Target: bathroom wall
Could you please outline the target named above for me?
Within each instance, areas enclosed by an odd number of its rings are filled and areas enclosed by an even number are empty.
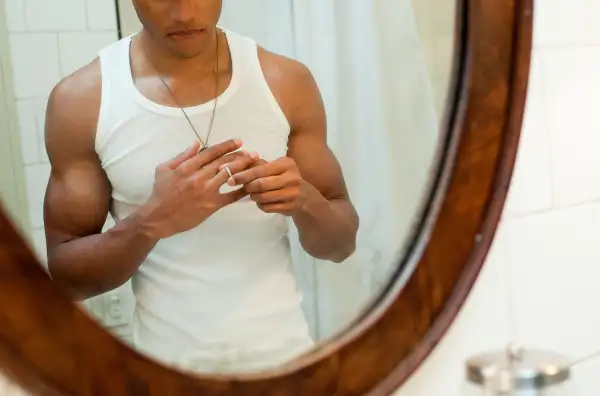
[[[81,65],[92,59],[96,51],[116,39],[116,21],[112,2],[103,0],[5,0],[6,20],[8,26],[13,82],[20,128],[23,165],[25,171],[32,237],[36,247],[41,256],[45,256],[45,240],[43,232],[42,203],[49,171],[48,161],[43,141],[43,128],[46,102],[50,91],[60,78],[69,74]]]
[[[20,135],[21,151],[25,180],[30,231],[29,236],[39,256],[45,261],[46,253],[42,211],[42,204],[50,169],[43,140],[46,102],[51,89],[62,78],[94,58],[98,50],[117,39],[117,30],[114,2],[104,0],[54,0],[50,2],[39,0],[4,0],[13,79],[12,86],[15,95]],[[114,331],[128,337],[126,313],[131,310],[132,301],[123,292],[124,288],[118,292],[87,302],[87,306],[99,317],[106,317],[109,323],[115,327]]]
[[[513,340],[529,347],[547,348],[563,352],[575,358],[600,350],[600,264],[600,110],[600,0],[537,0],[536,7],[534,49],[529,94],[520,151],[508,201],[499,232],[480,278],[458,318],[446,336],[426,362],[396,395],[403,396],[463,396],[471,393],[462,393],[463,363],[467,356],[483,350],[501,348]],[[600,394],[600,358],[574,368],[573,387],[564,395],[591,396]]]

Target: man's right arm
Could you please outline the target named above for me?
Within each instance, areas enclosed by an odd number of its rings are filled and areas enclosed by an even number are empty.
[[[120,222],[106,233],[101,233],[110,209],[111,191],[109,182],[94,149],[94,142],[101,97],[101,77],[99,64],[97,60],[60,82],[51,93],[47,109],[45,138],[51,170],[44,203],[44,214],[47,243],[49,271],[54,280],[66,288],[77,300],[86,299],[117,288],[129,280],[158,241],[144,233],[134,215]]]

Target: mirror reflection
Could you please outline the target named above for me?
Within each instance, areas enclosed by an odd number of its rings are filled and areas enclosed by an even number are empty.
[[[122,37],[85,35],[79,40],[62,39],[57,65],[60,71],[52,83],[35,78],[34,69],[19,67],[27,59],[16,49],[2,51],[12,68],[14,91],[7,91],[5,100],[15,103],[18,128],[3,124],[0,135],[18,155],[4,157],[7,177],[0,178],[3,201],[32,241],[52,277],[103,326],[146,356],[186,372],[221,374],[246,373],[275,368],[309,352],[347,327],[388,284],[426,200],[440,141],[440,125],[450,85],[454,45],[455,2],[381,1],[320,2],[304,0],[219,0],[193,1],[119,0],[110,14]],[[21,136],[19,147],[10,136]],[[35,139],[35,155],[28,143]]]

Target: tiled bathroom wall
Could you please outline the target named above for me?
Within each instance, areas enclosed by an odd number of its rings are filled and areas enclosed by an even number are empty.
[[[45,257],[42,210],[42,203],[49,172],[49,166],[43,140],[43,131],[47,98],[52,88],[59,80],[87,62],[92,60],[98,50],[117,38],[114,2],[107,0],[4,0],[5,4],[14,81],[13,85],[16,97],[21,136],[21,145],[29,202],[29,214],[33,239],[40,256]]]
[[[600,0],[536,0],[534,50],[528,101],[517,164],[501,226],[483,271],[463,310],[445,338],[420,369],[397,394],[401,396],[443,395],[456,396],[471,394],[462,392],[463,366],[466,357],[482,350],[502,348],[510,341],[536,348],[548,348],[578,358],[600,349],[600,194]],[[600,394],[600,358],[574,368],[572,386],[561,395],[594,396]]]
[[[45,108],[50,91],[58,81],[93,59],[99,50],[117,39],[117,27],[114,2],[109,0],[54,0],[50,2],[42,0],[5,0],[6,13],[15,97],[20,134],[22,155],[29,210],[30,236],[38,255],[45,261],[46,252],[43,226],[42,205],[50,169],[44,143]],[[127,326],[123,327],[128,321],[125,316],[132,303],[126,287],[104,298],[85,302],[97,316],[108,319],[116,332],[128,338]]]
[[[42,205],[45,188],[49,174],[49,166],[43,140],[43,131],[47,98],[54,85],[62,78],[93,59],[97,51],[117,38],[117,33],[114,3],[109,0],[4,0],[0,5],[4,5],[9,36],[10,55],[18,121],[20,128],[21,149],[29,209],[30,237],[40,258],[45,260],[45,238],[43,228]],[[6,384],[0,377],[0,396],[11,395],[21,395],[17,388]]]

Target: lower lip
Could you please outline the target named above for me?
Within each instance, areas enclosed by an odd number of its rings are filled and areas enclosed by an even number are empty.
[[[194,31],[181,32],[168,35],[173,39],[178,40],[184,40],[194,38],[198,36],[204,32],[204,30],[192,30]]]

